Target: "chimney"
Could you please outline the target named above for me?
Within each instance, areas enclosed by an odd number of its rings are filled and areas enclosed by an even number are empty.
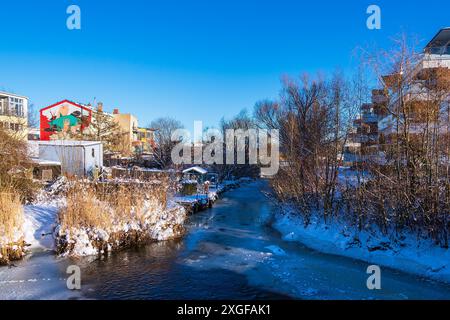
[[[113,114],[119,114],[119,110],[120,109],[116,108],[113,110]]]
[[[97,111],[101,113],[103,112],[103,103],[101,102],[99,102],[97,106]]]

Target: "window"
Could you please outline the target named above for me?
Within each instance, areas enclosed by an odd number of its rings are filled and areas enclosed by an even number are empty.
[[[9,100],[9,104],[10,106],[9,111],[15,115],[21,117],[25,116],[24,115],[24,99],[14,98],[10,97]]]

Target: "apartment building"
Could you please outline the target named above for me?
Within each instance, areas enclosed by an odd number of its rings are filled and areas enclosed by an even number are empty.
[[[139,135],[138,119],[134,115],[127,113],[120,113],[118,108],[114,110],[112,115],[114,119],[119,125],[122,132],[123,138],[123,144],[126,150],[129,150],[129,153],[132,154],[136,153],[139,146],[138,133]]]
[[[425,125],[432,129],[434,123],[441,123],[440,127],[435,129],[444,131],[442,124],[448,122],[448,115],[446,111],[450,103],[450,92],[443,90],[443,96],[436,100],[436,88],[442,88],[441,81],[450,81],[450,28],[443,28],[436,35],[426,46],[417,63],[407,75],[402,75],[408,84],[401,88],[395,88],[399,74],[390,74],[383,77],[385,88],[372,90],[372,101],[361,106],[360,116],[355,120],[347,142],[345,146],[344,163],[351,165],[358,165],[370,161],[383,163],[385,158],[384,150],[393,142],[398,132],[402,132],[408,122],[408,135],[416,135],[424,132]],[[399,105],[407,106],[408,112],[406,119]],[[430,118],[430,113],[436,116]]]
[[[155,145],[154,134],[155,130],[150,128],[138,128],[138,150],[139,154],[143,155],[144,156],[149,156],[153,155],[153,151],[155,147]]]
[[[13,134],[22,139],[26,140],[28,135],[27,127],[28,121],[28,99],[27,97],[5,92],[0,92],[0,125],[4,128],[9,132]]]
[[[445,28],[440,30],[432,40],[427,44],[418,62],[408,75],[405,76],[408,85],[400,89],[395,88],[397,75],[393,74],[387,75],[383,77],[386,87],[391,93],[389,110],[397,110],[400,104],[407,105],[409,110],[407,118],[390,114],[380,118],[378,125],[382,144],[391,142],[397,131],[402,131],[405,123],[408,122],[408,131],[412,134],[420,134],[424,128],[425,119],[431,114],[439,115],[448,104],[450,100],[450,92],[447,92],[447,97],[442,97],[436,99],[441,82],[450,80],[450,28]],[[438,106],[436,100],[440,100]]]
[[[347,142],[345,146],[344,157],[344,162],[351,165],[354,164],[361,164],[370,161],[380,161],[383,156],[379,151],[379,143],[380,139],[379,126],[379,121],[384,118],[387,114],[389,98],[384,90],[374,89],[372,92],[371,103],[366,103],[361,106],[359,116],[354,120],[352,129],[350,131]]]

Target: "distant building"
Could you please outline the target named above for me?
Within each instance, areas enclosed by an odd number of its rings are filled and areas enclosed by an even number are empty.
[[[369,161],[376,161],[380,160],[379,145],[379,120],[386,116],[389,99],[383,90],[372,90],[372,102],[363,104],[360,110],[360,114],[357,119],[354,120],[352,129],[349,134],[348,140],[345,146],[344,157],[344,162],[349,165],[362,164]]]
[[[113,114],[114,119],[119,125],[121,129],[125,134],[123,136],[123,143],[130,152],[130,154],[145,155],[152,155],[154,146],[154,130],[145,128],[140,128],[138,124],[138,119],[134,115],[121,113],[120,114],[119,109],[114,109]]]
[[[0,124],[3,128],[22,139],[26,140],[28,135],[27,127],[28,121],[28,98],[24,96],[17,95],[12,93],[0,92]]]
[[[123,137],[122,147],[123,153],[121,156],[130,156],[136,154],[144,156],[150,156],[153,154],[154,140],[154,130],[145,128],[138,128],[138,118],[131,114],[119,113],[119,109],[114,109],[113,113],[108,113],[103,110],[103,103],[98,103],[97,109],[93,109],[91,105],[86,105],[66,100],[64,100],[40,110],[40,128],[39,139],[35,133],[29,136],[30,141],[38,139],[44,141],[67,139],[72,134],[78,134],[82,137],[83,132],[90,132],[92,129],[97,117],[94,117],[94,113],[99,112],[117,122],[121,132],[116,132]]]
[[[31,141],[39,141],[40,139],[40,128],[28,128],[28,140]]]
[[[153,151],[155,147],[154,133],[155,131],[154,129],[146,128],[138,128],[138,139],[139,143],[138,148],[138,152],[144,156],[151,156],[153,155]]]
[[[134,115],[121,113],[120,114],[119,109],[114,109],[113,114],[114,119],[119,125],[123,133],[123,144],[127,150],[130,150],[130,153],[135,153],[135,147],[139,145],[138,140],[138,119]]]

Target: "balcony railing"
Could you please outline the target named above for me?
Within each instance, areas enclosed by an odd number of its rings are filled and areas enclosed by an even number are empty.
[[[25,114],[21,112],[19,112],[19,113],[13,110],[13,111],[6,109],[4,109],[0,108],[0,115],[3,116],[7,116],[16,117],[25,118]]]
[[[378,116],[376,114],[370,113],[366,113],[368,114],[363,114],[362,117],[363,121],[367,123],[374,123],[378,122]]]
[[[450,46],[445,47],[441,46],[439,47],[433,47],[427,48],[427,53],[431,55],[450,55]]]

